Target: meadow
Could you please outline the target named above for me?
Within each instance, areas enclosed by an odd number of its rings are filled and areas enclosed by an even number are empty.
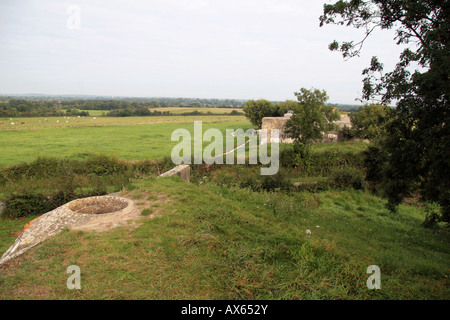
[[[160,159],[170,155],[172,149],[178,142],[171,142],[171,133],[178,128],[186,128],[193,134],[193,121],[203,121],[203,129],[216,128],[223,132],[227,129],[251,129],[251,125],[243,116],[168,116],[166,117],[101,117],[71,118],[57,117],[45,119],[33,118],[13,119],[15,124],[11,125],[9,119],[1,119],[5,124],[0,126],[0,166],[32,161],[39,156],[69,157],[82,159],[93,154],[104,154],[111,155],[124,160]],[[21,121],[26,123],[21,125]]]
[[[176,142],[170,141],[173,130],[183,127],[193,133],[193,120],[203,120],[203,129],[216,128],[223,132],[227,129],[251,129],[251,124],[242,116],[186,116],[123,118],[92,117],[82,118],[50,118],[45,123],[39,118],[14,119],[14,127],[10,124],[0,126],[0,169],[20,176],[15,181],[3,182],[0,195],[5,199],[14,194],[30,196],[33,191],[45,199],[52,192],[75,186],[84,193],[99,187],[145,204],[142,217],[157,211],[158,217],[143,220],[137,228],[126,225],[101,233],[66,230],[0,267],[0,299],[289,299],[439,299],[446,300],[450,298],[449,264],[450,258],[448,229],[439,225],[432,229],[425,229],[422,224],[427,213],[423,203],[413,198],[400,206],[396,215],[385,208],[386,201],[361,184],[355,186],[351,179],[336,185],[336,172],[349,173],[362,181],[361,154],[368,147],[366,142],[348,142],[313,145],[311,161],[307,167],[283,168],[275,177],[260,177],[259,166],[236,166],[191,166],[191,184],[177,178],[156,178],[157,173],[150,169],[135,175],[132,166],[143,169],[154,164],[137,160],[153,160],[167,158]],[[0,253],[6,251],[23,229],[24,225],[44,212],[10,218],[0,217]],[[82,290],[68,290],[66,268],[71,265],[80,266]],[[381,290],[369,290],[366,284],[370,264],[381,268]],[[281,145],[281,153],[289,151],[290,145]],[[300,187],[292,188],[292,182],[301,183]]]
[[[67,230],[24,254],[0,269],[0,299],[265,299],[351,299],[449,299],[448,234],[421,228],[424,212],[419,206],[402,205],[397,215],[391,215],[384,206],[384,201],[363,191],[325,191],[317,193],[297,193],[292,195],[221,186],[212,183],[190,184],[175,178],[155,179],[147,178],[135,182],[122,191],[122,195],[141,201],[152,202],[142,214],[158,211],[161,217],[145,220],[135,229],[125,226],[101,233],[74,231]],[[381,290],[369,290],[366,285],[367,269],[371,265],[378,265],[381,270]],[[77,264],[81,270],[81,290],[68,290],[66,267]],[[21,229],[21,224],[8,221],[1,224],[0,235],[13,234]]]

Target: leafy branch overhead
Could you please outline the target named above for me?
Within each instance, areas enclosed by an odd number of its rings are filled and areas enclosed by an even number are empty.
[[[352,0],[346,1],[340,0],[333,4],[325,4],[323,14],[320,18],[320,25],[335,24],[363,30],[363,37],[358,41],[345,41],[341,43],[335,40],[329,46],[329,50],[341,52],[344,58],[348,59],[359,55],[367,38],[377,29],[383,30],[392,29],[396,31],[395,42],[406,47],[399,56],[399,60],[393,71],[385,72],[383,65],[375,55],[372,59],[370,66],[363,70],[363,96],[364,100],[379,99],[384,104],[396,103],[394,118],[386,127],[386,133],[379,143],[379,147],[386,155],[386,165],[384,169],[384,184],[391,208],[412,192],[417,192],[427,201],[436,201],[443,207],[442,220],[449,222],[450,218],[450,131],[450,106],[449,102],[450,84],[449,80],[450,56],[448,48],[450,37],[450,5],[448,0],[415,1],[409,0]],[[415,191],[412,186],[418,186]]]
[[[399,62],[394,71],[383,74],[383,64],[378,61],[377,57],[373,57],[370,66],[362,71],[367,76],[364,80],[363,97],[367,100],[381,95],[383,104],[400,98],[408,92],[408,85],[418,73],[412,73],[406,68],[414,63],[423,68],[432,68],[432,65],[439,65],[444,62],[448,63],[449,54],[447,47],[450,31],[449,20],[450,10],[448,1],[377,0],[369,1],[356,0],[346,1],[341,0],[333,4],[325,4],[323,14],[320,18],[320,26],[328,24],[344,25],[364,30],[363,35],[359,41],[344,41],[340,43],[335,40],[328,46],[331,51],[340,51],[344,58],[351,58],[359,55],[367,38],[377,29],[395,29],[396,33],[395,40],[397,44],[411,45],[401,53]],[[394,85],[401,82],[405,83],[401,88]],[[442,78],[447,71],[441,70]],[[385,85],[380,85],[381,81]]]

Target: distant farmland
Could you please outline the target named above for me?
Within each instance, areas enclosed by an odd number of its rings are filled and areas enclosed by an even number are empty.
[[[216,128],[224,132],[226,128],[235,129],[248,129],[252,125],[242,116],[171,116],[167,117],[97,117],[73,118],[55,117],[47,118],[48,122],[43,118],[31,118],[13,119],[15,124],[11,125],[9,119],[0,119],[5,124],[0,126],[0,165],[11,165],[34,160],[38,156],[71,157],[82,158],[88,155],[102,153],[115,156],[121,159],[134,160],[162,158],[171,154],[171,150],[178,142],[171,142],[171,135],[174,130],[180,128],[185,128],[193,132],[193,121],[203,121],[203,129]]]

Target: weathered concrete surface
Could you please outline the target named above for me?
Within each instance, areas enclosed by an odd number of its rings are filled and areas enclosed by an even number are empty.
[[[134,204],[132,200],[120,197],[102,196],[75,200],[42,215],[26,224],[23,231],[15,241],[13,245],[6,251],[0,259],[0,265],[21,254],[27,250],[55,235],[65,228],[81,230],[87,226],[92,230],[107,223],[111,224],[111,221],[125,220],[129,218],[129,213],[134,209]]]
[[[266,130],[267,138],[265,139],[262,138],[260,144],[272,143],[273,142],[278,143],[276,142],[283,143],[292,143],[293,139],[289,138],[287,134],[285,134],[285,126],[287,121],[291,118],[293,114],[288,113],[281,117],[264,117],[262,120],[262,125],[261,129]],[[273,138],[271,130],[274,129],[279,129],[279,138],[277,139]]]
[[[261,144],[273,142],[288,143],[293,143],[294,139],[290,138],[285,132],[285,127],[286,123],[293,115],[292,113],[288,113],[281,117],[264,117],[262,120],[262,129],[265,129],[267,133],[267,139],[261,139]],[[338,131],[332,131],[324,133],[323,131],[324,137],[321,143],[328,143],[342,141],[343,137],[342,133]],[[352,126],[350,117],[346,114],[340,114],[341,119],[334,122],[341,130],[346,126],[351,128]],[[279,129],[279,139],[276,139],[271,136],[271,129]]]
[[[181,164],[183,165],[178,165],[178,166],[158,176],[161,177],[165,177],[178,175],[181,179],[185,181],[190,182],[190,166],[185,164]]]

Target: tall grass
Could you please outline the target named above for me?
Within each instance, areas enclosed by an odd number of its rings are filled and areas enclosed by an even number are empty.
[[[164,197],[170,200],[159,203],[160,217],[144,220],[139,228],[131,229],[125,226],[105,233],[65,232],[17,258],[14,264],[3,268],[0,277],[0,298],[87,299],[448,299],[448,265],[450,254],[448,247],[448,236],[444,231],[430,232],[420,226],[424,213],[422,208],[401,205],[398,216],[393,216],[385,208],[381,199],[361,191],[329,191],[313,194],[307,193],[285,194],[269,192],[255,192],[246,188],[227,187],[209,183],[199,185],[186,183],[177,178],[136,180],[129,196],[137,192],[148,199]],[[67,265],[77,264],[82,270],[82,290],[74,292],[65,287]],[[369,290],[366,285],[368,266],[374,264],[381,268],[381,290]]]

